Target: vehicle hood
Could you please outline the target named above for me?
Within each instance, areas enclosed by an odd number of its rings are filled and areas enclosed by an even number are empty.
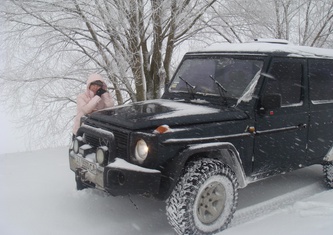
[[[154,100],[134,103],[128,105],[124,105],[99,111],[91,114],[90,117],[93,120],[104,122],[121,127],[134,130],[142,129],[155,128],[161,125],[177,126],[199,124],[232,120],[238,120],[245,119],[248,117],[244,111],[241,111],[234,108],[220,108],[208,107],[207,105],[187,103],[163,99]]]

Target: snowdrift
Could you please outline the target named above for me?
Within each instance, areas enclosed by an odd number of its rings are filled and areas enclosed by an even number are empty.
[[[156,201],[138,196],[124,197],[113,197],[95,190],[88,189],[81,191],[75,191],[74,173],[69,170],[67,147],[30,152],[7,154],[0,155],[0,235],[37,235],[52,234],[71,235],[76,234],[85,235],[96,234],[131,235],[135,234],[150,235],[157,234],[170,235],[175,234],[167,221],[164,202]],[[327,190],[323,182],[322,167],[317,165],[288,174],[278,176],[254,183],[239,192],[239,205],[230,228],[218,234],[223,235],[236,234],[257,235],[279,235],[283,234],[294,235],[305,235],[309,234],[331,235],[333,230],[333,190]]]

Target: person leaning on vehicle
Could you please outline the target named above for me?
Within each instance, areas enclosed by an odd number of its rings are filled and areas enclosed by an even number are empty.
[[[100,74],[91,74],[88,78],[87,83],[87,87],[85,92],[78,95],[77,100],[77,112],[76,116],[74,120],[73,134],[73,138],[75,137],[80,126],[80,120],[82,116],[89,114],[98,110],[114,106],[114,102],[110,94],[107,90],[107,86],[103,78]]]

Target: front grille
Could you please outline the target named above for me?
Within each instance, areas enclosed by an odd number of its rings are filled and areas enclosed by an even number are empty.
[[[126,159],[128,155],[128,142],[129,134],[118,130],[112,130],[110,131],[114,134],[115,140],[116,152],[117,150],[116,156],[121,158]],[[85,136],[86,143],[87,143],[95,147],[97,147],[103,145],[108,145],[106,140],[105,140],[101,137],[94,135],[86,133]]]

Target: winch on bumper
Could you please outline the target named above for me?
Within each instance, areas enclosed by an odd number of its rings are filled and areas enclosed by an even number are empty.
[[[70,169],[75,172],[77,181],[88,187],[93,187],[107,192],[115,196],[133,194],[149,194],[154,195],[158,193],[161,176],[161,172],[157,170],[145,168],[128,162],[123,159],[111,157],[112,153],[115,153],[114,138],[112,132],[104,131],[102,133],[102,138],[108,139],[107,144],[102,146],[95,147],[83,142],[82,136],[78,136],[74,142],[72,147],[69,152],[69,157]],[[95,128],[85,127],[83,131],[95,134],[96,130]],[[100,131],[97,135],[101,135]]]

